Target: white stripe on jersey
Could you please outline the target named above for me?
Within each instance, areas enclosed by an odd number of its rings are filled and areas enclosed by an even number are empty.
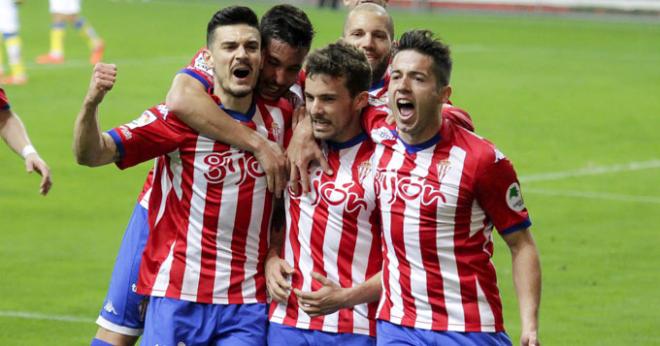
[[[444,208],[438,208],[437,216],[437,220],[451,220],[451,222],[437,222],[437,244],[438,254],[443,281],[443,289],[448,320],[448,325],[458,328],[452,330],[459,330],[464,327],[464,314],[462,302],[461,290],[454,247],[455,223],[455,214],[458,198],[459,189],[463,172],[463,168],[466,152],[460,148],[455,146],[450,149],[449,158],[451,167],[442,180],[440,190],[446,198],[446,202]],[[431,328],[431,324],[429,319],[427,330]],[[430,305],[426,305],[425,309],[431,309]]]
[[[154,292],[165,292],[169,284],[170,278],[170,272],[173,260],[173,256],[174,248],[177,242],[173,242],[170,247],[170,249],[166,258],[162,263],[159,269],[158,274],[152,290]]]
[[[480,321],[482,325],[482,332],[495,332],[495,320],[494,315],[488,302],[487,298],[482,289],[478,279],[476,277],[475,279],[477,294],[477,300],[480,318]]]
[[[387,249],[389,264],[389,280],[388,284],[390,289],[392,305],[390,309],[390,322],[396,324],[400,324],[404,314],[403,310],[402,291],[400,284],[400,273],[399,268],[400,264],[393,245],[392,236],[391,232],[383,232],[383,240],[386,245]],[[387,166],[387,171],[397,172],[402,166],[405,158],[401,155],[394,154]],[[381,215],[392,215],[392,203],[380,203],[381,211]],[[382,230],[392,230],[391,218],[387,217],[382,217]],[[376,150],[382,155],[384,146],[378,145]],[[385,195],[387,191],[381,188],[380,194]],[[392,195],[388,194],[386,199],[391,201]],[[385,184],[390,184],[390,181],[386,181]],[[398,142],[396,146],[402,146]],[[381,196],[380,201],[384,200]],[[380,155],[376,157],[380,159]]]
[[[205,169],[207,165],[204,160],[208,153],[213,152],[214,142],[209,139],[198,135],[195,151],[193,178],[192,184],[197,193],[192,193],[188,218],[188,225],[186,243],[186,256],[185,267],[181,291],[181,297],[186,300],[196,301],[197,297],[201,267],[201,261],[202,237],[204,214],[206,203],[206,194],[208,187],[208,182],[204,175]]]

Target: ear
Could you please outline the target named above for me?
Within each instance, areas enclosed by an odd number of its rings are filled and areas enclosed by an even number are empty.
[[[364,108],[368,105],[369,98],[369,94],[367,91],[363,91],[358,94],[354,99],[353,104],[353,109],[354,111],[359,113]]]
[[[202,54],[206,64],[212,69],[214,68],[214,63],[213,58],[209,49],[208,48],[204,48],[202,52]]]
[[[450,85],[448,85],[441,88],[439,95],[439,100],[441,104],[447,103],[448,102],[452,92],[452,89]]]

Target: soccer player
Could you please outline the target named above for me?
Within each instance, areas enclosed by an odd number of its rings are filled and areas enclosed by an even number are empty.
[[[50,38],[50,49],[49,53],[37,57],[37,63],[42,64],[60,64],[64,62],[64,40],[67,21],[76,29],[86,39],[91,52],[89,60],[91,64],[95,64],[101,61],[104,53],[104,42],[85,18],[80,16],[81,4],[81,0],[49,0],[49,6],[52,19]]]
[[[42,176],[40,187],[40,193],[45,196],[49,191],[52,185],[50,170],[47,164],[41,158],[31,143],[26,130],[18,115],[12,111],[10,104],[4,90],[0,87],[0,136],[9,146],[13,151],[22,156],[25,162],[26,169],[29,174],[35,171]]]
[[[502,307],[491,257],[493,253],[492,231],[494,226],[511,250],[514,281],[519,302],[522,325],[521,345],[537,345],[538,315],[541,282],[538,253],[529,229],[531,224],[522,197],[516,174],[510,162],[492,143],[437,115],[451,93],[449,82],[452,64],[448,47],[424,30],[413,30],[402,35],[397,52],[392,60],[389,94],[390,107],[395,119],[395,125],[388,125],[382,117],[364,118],[363,126],[368,129],[378,146],[376,160],[378,194],[383,230],[384,255],[383,278],[384,293],[379,306],[378,345],[397,345],[406,340],[415,344],[482,345],[510,345],[511,341],[503,330]]]
[[[264,345],[267,324],[265,279],[263,273],[273,196],[268,192],[263,171],[252,155],[201,135],[184,124],[164,105],[153,107],[132,123],[114,129],[107,133],[99,133],[96,113],[100,102],[115,80],[114,65],[98,64],[85,102],[76,122],[75,147],[78,160],[84,164],[94,166],[115,162],[121,169],[159,156],[154,171],[154,184],[149,204],[149,222],[152,230],[143,255],[137,293],[150,295],[143,340],[144,344],[219,344]],[[219,10],[208,24],[206,60],[214,72],[214,96],[231,116],[276,142],[282,143],[284,135],[279,129],[287,128],[291,112],[287,102],[268,105],[252,96],[261,62],[261,42],[256,15],[249,8],[236,6]]]
[[[306,66],[305,97],[308,114],[304,121],[311,123],[315,138],[323,141],[324,152],[335,175],[326,175],[318,164],[312,168],[312,193],[303,195],[290,189],[285,193],[286,211],[286,235],[273,235],[266,267],[267,286],[274,301],[271,305],[268,345],[375,345],[376,318],[376,305],[380,292],[380,280],[375,275],[381,271],[380,252],[380,230],[377,213],[371,161],[374,145],[360,126],[360,113],[379,111],[367,106],[371,72],[367,59],[359,49],[341,41],[316,51],[307,58]],[[372,304],[358,304],[369,300]]]
[[[92,345],[100,345],[104,342],[116,345],[132,345],[136,342],[144,327],[144,297],[135,292],[141,258],[149,233],[147,210],[152,181],[150,174],[145,183],[124,235],[114,268],[107,295],[97,321],[99,327]],[[293,96],[288,90],[295,82],[305,56],[309,49],[313,36],[313,28],[305,13],[296,7],[288,5],[276,5],[265,14],[260,23],[260,32],[265,43],[264,54],[266,60],[260,74],[258,92],[261,98],[276,102],[282,97]],[[186,69],[175,79],[173,90],[170,94],[178,104],[180,99],[183,103],[190,102],[190,107],[183,107],[181,113],[173,110],[169,107],[170,112],[176,113],[184,122],[188,119],[180,114],[195,110],[198,104],[210,103],[213,111],[220,110],[205,90],[213,86],[213,71],[206,64],[201,50]],[[268,155],[260,154],[274,146],[279,149],[278,143],[269,141],[248,128],[238,123],[224,112],[220,112],[221,116],[228,117],[231,135],[223,137],[225,142],[241,147],[241,137],[256,138],[256,143],[267,142],[252,149],[257,157],[268,159]],[[188,96],[178,97],[179,87],[183,87],[186,94],[188,85],[193,90],[192,97],[197,97],[196,91],[203,97],[199,102],[187,101]],[[200,124],[200,132],[205,133],[208,126]],[[246,146],[241,148],[250,151]]]
[[[280,196],[286,185],[287,175],[286,158],[282,149],[277,144],[255,135],[238,126],[208,98],[207,92],[213,75],[198,54],[187,68],[177,75],[167,96],[167,106],[193,128],[206,135],[217,140],[229,143],[247,151],[253,152],[263,167],[267,177],[269,190]],[[309,51],[314,33],[313,27],[306,14],[298,8],[290,5],[276,5],[264,15],[260,26],[265,52],[258,90],[263,99],[274,101],[282,97],[289,99],[294,107],[300,104],[299,96],[302,96],[299,76],[305,57]]]
[[[386,10],[380,5],[369,3],[364,3],[352,9],[347,16],[344,27],[342,39],[346,42],[354,45],[363,50],[367,57],[371,66],[372,72],[372,84],[369,91],[372,98],[381,101],[386,104],[387,89],[389,82],[389,65],[394,42],[394,26],[392,18]]]
[[[1,33],[0,43],[4,42],[5,47],[7,52],[10,74],[5,77],[4,72],[2,58],[2,45],[0,45],[0,84],[13,85],[21,85],[27,83],[27,76],[21,56],[21,40],[19,34],[19,20],[15,0],[0,0],[0,35]]]

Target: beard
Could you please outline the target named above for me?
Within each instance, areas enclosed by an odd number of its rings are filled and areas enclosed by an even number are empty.
[[[372,68],[372,84],[378,83],[383,77],[389,66],[390,59],[390,55],[388,55],[382,59],[375,68]]]

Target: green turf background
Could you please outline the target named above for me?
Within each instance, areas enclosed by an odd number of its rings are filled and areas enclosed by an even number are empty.
[[[491,139],[513,160],[520,176],[593,167],[660,160],[660,25],[660,20],[639,20],[623,17],[562,18],[520,14],[413,13],[393,11],[398,32],[411,28],[430,28],[447,40],[454,50],[453,102],[471,112],[479,134]],[[24,173],[21,160],[4,146],[0,146],[0,345],[87,345],[95,332],[94,320],[100,309],[121,237],[148,168],[147,164],[122,172],[111,166],[94,170],[76,165],[71,150],[73,123],[90,77],[86,46],[72,29],[67,33],[65,65],[41,67],[33,63],[36,56],[47,51],[49,22],[47,1],[31,0],[21,6],[22,36],[30,80],[28,86],[6,87],[15,110],[20,114],[36,147],[53,169],[54,187],[47,199],[38,195],[38,178]],[[544,345],[660,345],[660,270],[660,168],[656,168],[523,184],[523,192],[533,220],[533,230],[541,253],[544,283],[540,335]],[[85,2],[83,11],[107,43],[107,61],[118,64],[119,81],[101,109],[103,128],[133,120],[147,107],[162,101],[172,77],[204,42],[206,20],[224,1],[118,1],[94,0]],[[504,303],[506,326],[515,344],[519,337],[519,320],[511,276],[510,255],[498,237],[495,260]],[[316,47],[339,38],[343,13],[307,8],[318,32]],[[77,317],[88,323],[17,318],[12,312]],[[255,4],[253,8],[262,14],[268,5]],[[565,196],[599,193],[590,198]],[[639,202],[622,198],[649,197]]]

